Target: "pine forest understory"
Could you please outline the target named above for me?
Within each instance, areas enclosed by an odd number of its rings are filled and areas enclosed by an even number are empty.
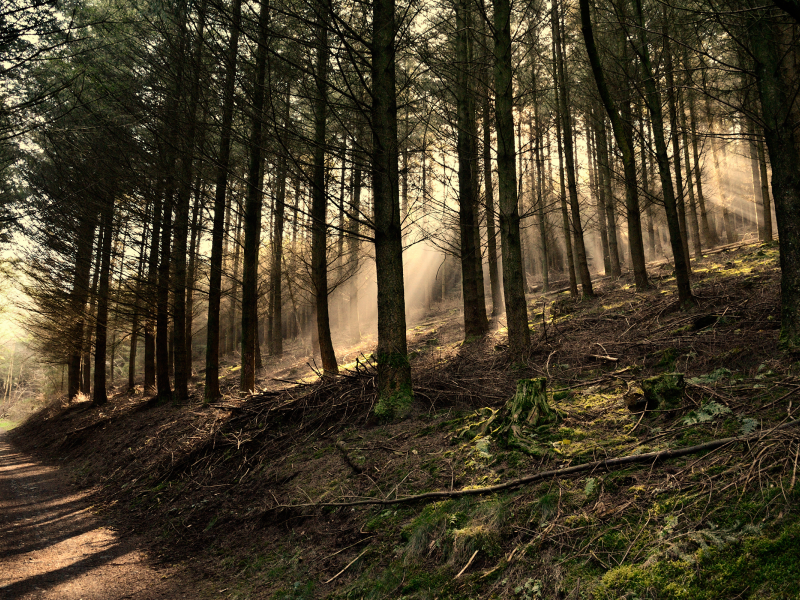
[[[179,574],[181,597],[115,582],[126,598],[312,599],[559,598],[787,599],[800,597],[800,418],[795,407],[800,386],[800,4],[795,0],[446,0],[284,0],[6,0],[0,14],[0,441],[67,475],[101,521],[142,550],[153,569]],[[44,579],[53,598],[108,598],[76,578]],[[0,588],[20,599],[40,598],[38,578],[10,574]]]

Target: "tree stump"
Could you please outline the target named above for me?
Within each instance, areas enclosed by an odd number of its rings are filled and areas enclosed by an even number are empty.
[[[538,455],[544,453],[544,447],[535,440],[536,434],[533,430],[550,425],[558,420],[559,415],[547,402],[545,377],[535,379],[522,379],[518,381],[516,394],[501,408],[490,415],[479,414],[488,417],[459,431],[457,435],[466,439],[473,439],[483,436],[490,436],[500,443],[512,448],[516,448],[529,454]]]
[[[654,409],[658,407],[666,409],[671,409],[679,407],[683,398],[685,386],[684,373],[672,372],[674,373],[666,373],[652,377],[643,380],[641,385],[647,405],[647,409]]]

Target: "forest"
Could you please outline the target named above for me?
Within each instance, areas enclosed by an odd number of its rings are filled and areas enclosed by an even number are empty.
[[[164,550],[178,562],[194,552],[205,557],[204,577],[230,590],[208,598],[726,598],[791,598],[800,593],[797,441],[791,396],[800,386],[800,7],[797,0],[371,0],[7,0],[0,8],[0,265],[4,300],[0,355],[0,423],[23,450],[71,469],[126,531],[145,515],[164,531]],[[298,561],[291,546],[306,544],[330,555]],[[247,546],[254,527],[269,530],[267,550]],[[227,485],[225,503],[203,490]],[[223,543],[208,541],[227,522]]]

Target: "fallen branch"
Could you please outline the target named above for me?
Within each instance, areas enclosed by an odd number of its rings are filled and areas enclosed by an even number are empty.
[[[479,488],[474,488],[451,491],[437,491],[390,499],[369,499],[347,502],[312,503],[275,506],[271,509],[288,508],[346,507],[372,505],[389,505],[410,503],[419,501],[488,494],[518,487],[546,479],[597,470],[611,470],[616,467],[640,463],[650,463],[699,453],[736,443],[749,442],[760,439],[773,432],[800,425],[800,419],[796,419],[768,430],[748,435],[724,438],[689,447],[660,451],[596,461],[570,467],[539,472],[500,484]]]
[[[363,473],[363,468],[358,465],[353,461],[349,455],[348,450],[343,441],[339,439],[335,445],[342,455],[345,461],[350,467],[354,472],[355,474],[359,474]]]

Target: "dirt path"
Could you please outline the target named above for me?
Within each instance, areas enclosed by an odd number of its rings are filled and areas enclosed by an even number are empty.
[[[8,443],[5,432],[0,431],[0,600],[150,600],[213,597],[188,584],[179,568],[157,568],[150,565],[144,553],[136,549],[134,541],[120,539],[91,513],[85,494],[77,493],[58,469],[42,465],[29,456],[19,452]]]

